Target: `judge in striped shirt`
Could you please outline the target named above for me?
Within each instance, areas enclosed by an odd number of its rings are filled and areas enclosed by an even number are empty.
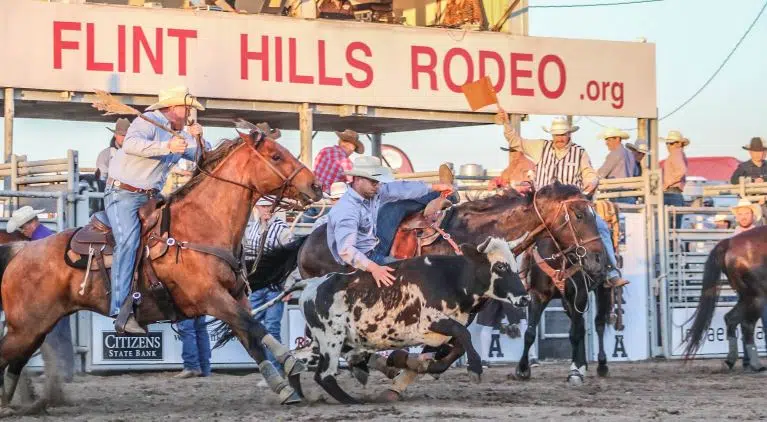
[[[577,125],[572,127],[566,119],[555,119],[552,123],[550,128],[543,128],[546,132],[552,134],[554,140],[523,140],[510,125],[508,114],[501,108],[499,116],[504,123],[505,130],[504,134],[512,150],[522,150],[536,165],[535,184],[536,190],[557,180],[561,183],[574,185],[579,187],[585,195],[592,195],[598,186],[599,176],[592,166],[590,159],[585,149],[571,142],[571,134],[579,129]],[[623,279],[618,268],[609,227],[605,221],[595,213],[599,233],[610,263],[605,287],[618,287],[628,284],[627,280]]]

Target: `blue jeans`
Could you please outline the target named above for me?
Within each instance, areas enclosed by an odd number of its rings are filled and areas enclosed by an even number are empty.
[[[130,291],[137,250],[140,240],[140,224],[138,213],[139,208],[148,201],[148,196],[144,194],[134,193],[118,189],[109,189],[105,196],[106,210],[112,229],[116,244],[113,257],[113,263],[111,271],[112,298],[110,312],[110,316],[116,316]]]
[[[209,334],[205,322],[206,316],[200,316],[190,319],[183,320],[177,323],[178,328],[182,343],[182,356],[184,369],[201,372],[202,376],[209,376],[211,373],[211,350]]]
[[[69,314],[59,320],[50,333],[46,336],[45,341],[53,350],[55,354],[57,362],[57,369],[61,378],[66,382],[71,382],[73,377],[74,369],[74,353]]]
[[[255,315],[255,319],[263,325],[268,333],[272,335],[276,340],[281,342],[281,330],[282,318],[284,310],[284,302],[278,301],[274,305]],[[269,288],[264,288],[252,292],[249,299],[252,309],[255,309],[279,295],[279,292]],[[271,352],[265,347],[267,361],[268,359],[282,373],[282,367]]]
[[[613,245],[611,232],[606,222],[598,215],[596,215],[597,228],[604,247],[605,252],[610,263],[610,267],[607,273],[607,279],[610,280],[620,276],[620,273],[617,268],[617,262]]]
[[[664,192],[663,196],[664,198],[664,205],[667,205],[681,207],[685,206],[684,198],[682,193],[676,192],[670,191],[672,192]],[[683,214],[676,214],[673,227],[678,229],[681,228],[683,218]]]
[[[618,203],[629,204],[633,205],[637,203],[637,198],[635,197],[623,197],[619,198],[616,198],[612,199],[613,202]]]

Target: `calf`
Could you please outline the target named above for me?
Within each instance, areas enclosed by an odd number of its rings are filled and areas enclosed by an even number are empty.
[[[300,305],[311,334],[316,343],[315,352],[319,361],[314,380],[339,402],[350,404],[358,402],[339,388],[335,378],[338,367],[338,359],[344,350],[351,350],[346,356],[351,361],[359,361],[359,357],[372,352],[419,345],[440,346],[454,337],[468,356],[468,369],[477,382],[482,371],[480,356],[472,346],[469,332],[466,327],[469,317],[486,299],[492,298],[524,307],[528,300],[525,287],[508,263],[514,258],[507,242],[497,238],[489,238],[479,246],[461,245],[462,256],[426,256],[391,263],[396,280],[392,286],[379,288],[370,273],[359,271],[345,274],[335,273],[304,281],[306,285],[300,299]],[[442,372],[449,366],[435,362],[425,362],[418,364],[403,358],[401,354],[392,354],[387,364],[420,372]]]

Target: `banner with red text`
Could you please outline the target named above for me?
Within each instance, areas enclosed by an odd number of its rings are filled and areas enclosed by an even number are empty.
[[[307,20],[265,15],[242,15],[220,12],[35,2],[26,0],[8,0],[0,12],[0,86],[88,92],[96,88],[127,94],[155,94],[163,88],[184,83],[197,97],[212,98],[359,105],[443,111],[470,111],[460,87],[485,75],[491,78],[502,106],[510,112],[534,114],[564,114],[603,116],[656,117],[655,45],[643,43],[510,36],[506,34],[323,20]]]

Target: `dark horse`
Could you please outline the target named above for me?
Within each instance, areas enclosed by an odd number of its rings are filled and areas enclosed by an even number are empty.
[[[252,130],[238,139],[226,141],[207,155],[198,167],[200,172],[182,188],[173,193],[167,200],[170,216],[170,231],[180,244],[179,249],[157,257],[152,263],[155,274],[166,286],[182,318],[211,315],[231,326],[252,357],[259,363],[265,360],[265,345],[281,360],[285,359],[287,376],[297,376],[288,367],[296,363],[285,347],[268,335],[262,325],[250,318],[247,297],[238,286],[244,286],[237,272],[219,256],[180,246],[194,244],[234,254],[238,250],[253,203],[263,195],[284,193],[284,197],[307,203],[321,199],[321,193],[312,173],[282,146]],[[109,309],[109,294],[100,274],[93,274],[88,289],[79,294],[85,271],[68,266],[63,259],[74,230],[70,229],[34,242],[18,242],[0,246],[0,271],[2,275],[2,304],[5,310],[8,332],[0,341],[0,370],[8,369],[3,386],[2,404],[7,406],[13,396],[20,372],[46,335],[60,318],[79,310],[88,310],[106,315]],[[271,378],[264,374],[272,390],[279,393],[283,403],[300,401],[279,375]],[[160,318],[157,313],[146,312],[141,324],[151,323]],[[164,242],[150,249],[162,248]]]
[[[765,370],[759,360],[754,340],[754,330],[756,322],[760,318],[767,299],[767,250],[765,240],[767,236],[767,225],[746,231],[731,238],[722,240],[714,247],[705,263],[700,300],[693,318],[693,324],[685,340],[687,344],[685,351],[686,358],[692,358],[705,340],[705,333],[709,327],[719,298],[721,276],[723,272],[730,285],[738,293],[738,300],[734,307],[724,315],[729,348],[725,362],[731,370],[738,359],[738,349],[736,335],[736,328],[740,323],[745,342],[744,352],[749,359],[749,368],[755,371]]]
[[[556,182],[539,190],[523,195],[511,190],[502,194],[475,201],[466,202],[456,206],[452,216],[443,227],[457,243],[480,243],[490,235],[512,241],[528,235],[519,248],[523,250],[538,239],[546,237],[553,238],[563,249],[558,256],[565,255],[574,262],[578,262],[592,278],[604,279],[604,250],[598,234],[594,212],[590,201],[583,196],[577,187]],[[298,265],[302,278],[317,277],[331,272],[346,271],[351,269],[336,263],[327,245],[326,225],[322,225],[308,236],[263,255],[255,276],[250,280],[253,289],[280,282]],[[436,242],[423,248],[423,255],[451,255],[455,252],[448,242],[441,238]],[[395,380],[393,391],[400,393],[415,380],[416,372],[404,370]],[[461,355],[451,354],[452,358],[456,359]],[[447,353],[444,349],[437,357]]]
[[[524,336],[524,349],[514,375],[514,379],[527,380],[532,376],[529,364],[529,351],[536,338],[537,329],[542,313],[551,300],[560,298],[566,313],[571,320],[569,337],[571,346],[572,362],[567,379],[570,384],[575,386],[583,384],[587,364],[585,341],[585,320],[583,315],[588,308],[588,294],[593,288],[596,297],[597,309],[595,324],[599,342],[598,366],[597,370],[598,376],[607,376],[608,370],[606,354],[604,350],[604,332],[611,308],[611,298],[612,290],[604,287],[603,279],[594,279],[581,272],[577,272],[564,281],[564,297],[551,278],[538,264],[532,264],[528,276],[528,284],[531,291],[531,301],[528,307],[528,326]],[[546,258],[556,254],[556,248],[550,238],[544,238],[535,243],[540,256]],[[552,259],[551,267],[560,268],[562,257]]]

